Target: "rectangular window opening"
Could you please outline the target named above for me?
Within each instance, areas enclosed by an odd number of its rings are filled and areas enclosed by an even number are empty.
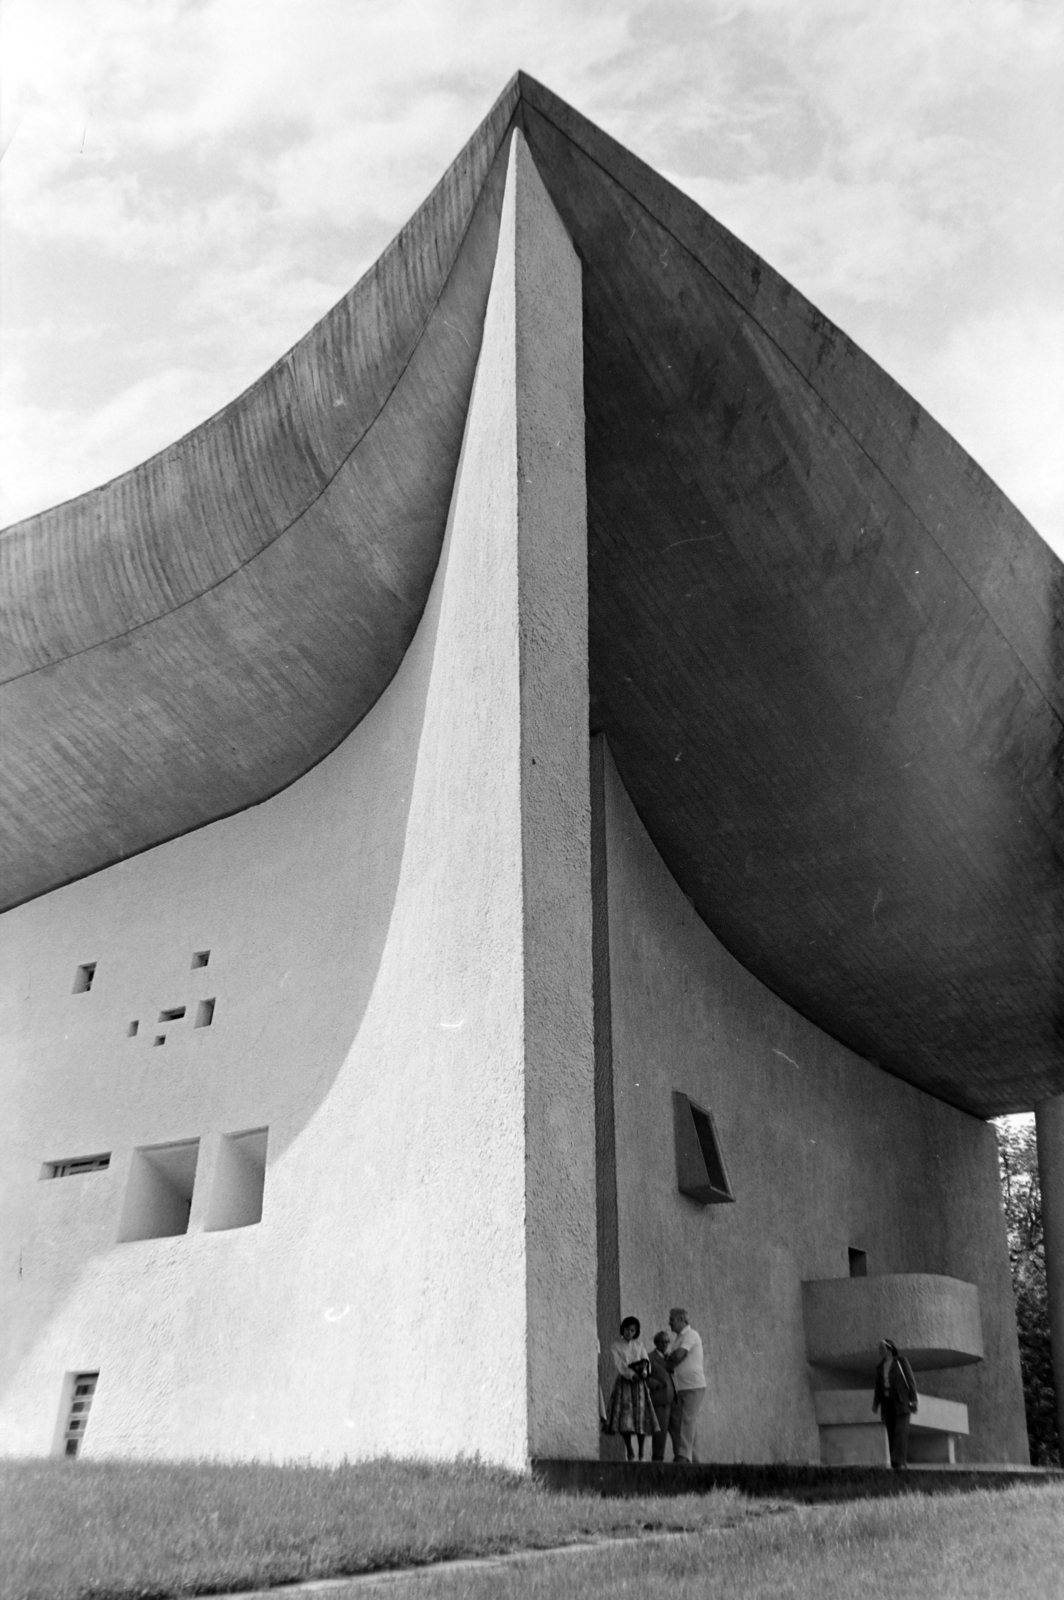
[[[194,970],[201,968],[205,968],[208,964],[210,955],[210,950],[201,950],[193,953],[191,964],[191,969]]]
[[[678,1187],[681,1192],[702,1204],[734,1202],[734,1198],[723,1160],[712,1114],[678,1091],[673,1093],[674,1121]]]
[[[93,982],[97,964],[93,962],[80,965],[77,968],[72,992],[76,994],[90,992]]]
[[[133,1153],[117,1240],[124,1242],[181,1235],[187,1232],[197,1168],[200,1142],[198,1138],[160,1145],[136,1148]]]
[[[165,1044],[166,1040],[166,1035],[156,1035],[153,1040],[153,1046],[161,1046]]]
[[[66,1458],[77,1458],[81,1448],[99,1376],[99,1371],[73,1373],[69,1381],[71,1398],[64,1423],[62,1453]]]
[[[210,1027],[213,1022],[216,1001],[214,997],[199,1002],[196,1013],[194,1028],[201,1028]]]
[[[139,1028],[139,1020],[134,1020],[130,1022],[127,1031],[127,1036],[133,1038],[137,1036]]]
[[[158,1019],[159,1023],[172,1022],[183,1019],[186,1013],[186,1008],[183,1006],[173,1008],[161,1011]]]
[[[849,1248],[848,1253],[849,1274],[850,1278],[864,1277],[868,1275],[867,1268],[867,1253],[862,1249]]]
[[[268,1127],[223,1136],[219,1150],[204,1227],[206,1231],[218,1231],[258,1224],[262,1216],[268,1135]]]
[[[43,1163],[41,1177],[47,1179],[60,1178],[107,1170],[110,1164],[110,1152]]]

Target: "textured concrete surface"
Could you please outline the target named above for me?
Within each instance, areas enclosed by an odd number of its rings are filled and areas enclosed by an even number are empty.
[[[621,1309],[653,1333],[672,1305],[684,1305],[705,1343],[707,1394],[700,1421],[699,1455],[714,1461],[817,1461],[819,1452],[813,1390],[865,1387],[859,1376],[808,1364],[802,1304],[802,1281],[835,1277],[844,1291],[884,1273],[946,1274],[978,1287],[985,1359],[977,1365],[935,1373],[935,1392],[968,1405],[972,1433],[963,1446],[966,1460],[1026,1463],[1028,1454],[995,1142],[992,1129],[865,1062],[786,1006],[723,950],[670,877],[607,757],[605,810]],[[736,1203],[703,1208],[677,1190],[672,1112],[674,1089],[712,1110]],[[848,1279],[848,1249],[867,1251],[868,1280]]]
[[[591,725],[606,732],[639,813],[678,883],[729,950],[778,994],[843,1042],[911,1082],[983,1116],[1023,1108],[1064,1089],[1059,1019],[1064,913],[1055,768],[1061,747],[1060,646],[1064,567],[978,468],[921,408],[775,273],[696,206],[539,85],[522,76],[511,85],[430,198],[364,281],[264,379],[210,422],[125,478],[7,532],[0,544],[9,652],[0,699],[5,735],[2,901],[8,905],[274,793],[321,758],[364,716],[396,669],[424,604],[443,533],[492,271],[507,131],[518,123],[583,264]]]
[[[1047,1294],[1050,1324],[1059,1434],[1064,1439],[1064,1095],[1059,1095],[1041,1102],[1036,1108],[1036,1131],[1045,1256]]]
[[[944,1276],[925,1273],[898,1273],[855,1278],[837,1278],[802,1283],[802,1298],[808,1360],[816,1363],[863,1374],[873,1374],[879,1358],[878,1341],[887,1336],[904,1352],[915,1372],[967,1365],[983,1359],[984,1350],[977,1286]]]
[[[0,1370],[0,1450],[44,1454],[52,1448],[66,1372],[100,1369],[85,1453],[336,1458],[385,1452],[526,1462],[530,1448],[585,1454],[596,1447],[593,1089],[585,687],[570,667],[582,647],[578,370],[567,350],[579,312],[579,271],[524,155],[511,170],[507,228],[444,549],[424,617],[394,679],[355,733],[307,776],[272,800],[24,905],[3,918],[2,1029],[11,1047],[0,1191],[4,1352]],[[196,1136],[202,1143],[187,1235],[116,1243],[135,1146]],[[267,1125],[270,1129],[262,1223],[208,1232],[221,1137]],[[40,1181],[41,1162],[110,1150],[111,1168],[93,1176]],[[544,315],[562,293],[568,313],[553,338],[521,351],[523,320]],[[544,495],[534,481],[548,447],[569,466]],[[541,759],[559,803],[545,814],[536,776]],[[198,998],[217,1000],[211,1028],[191,1026]],[[97,963],[91,991],[71,994],[76,966]],[[515,372],[522,361],[532,407],[515,405]],[[542,1076],[539,1095],[526,1093],[527,1060]],[[162,1026],[159,1012],[185,1005],[186,1017]]]
[[[1058,1027],[1064,959],[1064,870],[1056,772],[1062,751],[1064,566],[980,470],[914,401],[776,273],[692,202],[554,96],[525,93],[521,108],[535,157],[584,262],[592,726],[605,732],[639,815],[677,881],[724,945],[769,987],[837,1038],[907,1080],[981,1115],[1031,1107],[1040,1094],[1064,1090],[1064,1047]]]
[[[0,638],[0,703],[5,755],[0,782],[0,906],[7,906],[268,797],[308,770],[357,725],[395,674],[421,615],[440,553],[493,270],[506,157],[505,140],[517,97],[511,87],[421,209],[352,291],[258,383],[188,436],[114,482],[7,530],[0,541],[4,625]]]
[[[886,1430],[880,1422],[866,1420],[863,1424],[821,1425],[819,1429],[820,1461],[823,1466],[865,1466],[890,1467],[889,1443]]]

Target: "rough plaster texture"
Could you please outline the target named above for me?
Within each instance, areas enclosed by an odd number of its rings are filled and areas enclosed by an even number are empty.
[[[903,1351],[916,1372],[965,1365],[984,1359],[978,1291],[974,1285],[941,1275],[913,1273],[823,1280],[803,1283],[803,1306],[807,1354],[811,1362],[872,1376],[879,1358],[878,1341],[889,1336]]]
[[[578,269],[523,150],[510,159],[504,235],[444,548],[425,614],[395,679],[355,732],[311,773],[273,800],[24,905],[2,919],[3,1033],[11,1083],[3,1135],[1,1451],[36,1454],[52,1449],[66,1372],[100,1368],[85,1453],[336,1458],[387,1451],[445,1456],[467,1451],[519,1466],[531,1454],[590,1454],[594,1447],[594,1162],[586,741],[581,522]],[[197,1136],[202,1139],[188,1234],[115,1243],[135,1146]],[[269,1127],[263,1219],[255,1226],[207,1232],[222,1136]],[[108,1172],[40,1182],[41,1161],[111,1150]],[[77,963],[98,962],[91,992],[70,994]],[[195,1001],[216,997],[213,1026],[193,1029]],[[158,1012],[185,1004],[186,1018],[160,1028]],[[191,971],[192,952],[208,949],[209,965]],[[556,484],[548,494],[540,481],[548,458]],[[535,317],[539,341],[519,326]]]
[[[934,1375],[938,1393],[968,1404],[971,1433],[963,1448],[969,1461],[1025,1462],[1028,1458],[1013,1308],[993,1132],[987,1125],[883,1073],[830,1038],[769,992],[724,951],[671,879],[634,811],[607,755],[604,772],[618,1209],[619,1300],[624,1314],[636,1314],[652,1334],[673,1304],[684,1304],[705,1342],[708,1392],[700,1426],[700,1455],[722,1461],[818,1460],[814,1389],[858,1388],[861,1378],[807,1363],[802,1308],[802,1281],[848,1276],[848,1247],[867,1251],[869,1273],[941,1273],[976,1285],[980,1295],[985,1361]],[[679,1090],[712,1110],[735,1196],[735,1204],[702,1207],[676,1190],[671,1091]]]
[[[1064,1094],[1041,1101],[1036,1108],[1036,1124],[1038,1159],[1044,1239],[1047,1291],[1059,1435],[1064,1440]]]

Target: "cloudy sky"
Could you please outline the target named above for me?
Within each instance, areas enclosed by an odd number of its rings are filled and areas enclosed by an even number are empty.
[[[3,0],[2,369],[5,464],[0,520],[5,523],[89,488],[128,468],[208,416],[258,376],[354,282],[433,185],[518,66],[532,73],[677,183],[779,269],[912,392],[984,466],[1052,544],[1064,554],[1064,316],[1061,176],[1064,145],[1064,2],[1057,0],[553,0]]]

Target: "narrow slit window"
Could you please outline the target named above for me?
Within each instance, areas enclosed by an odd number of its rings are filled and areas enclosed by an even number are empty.
[[[118,1236],[120,1242],[175,1236],[187,1233],[198,1162],[199,1139],[190,1139],[163,1145],[137,1148],[133,1153]]]
[[[107,1170],[110,1164],[110,1152],[44,1163],[41,1176],[50,1179],[80,1175]]]
[[[98,1371],[77,1373],[73,1375],[70,1404],[65,1423],[63,1438],[63,1453],[66,1458],[77,1458],[82,1445],[99,1375]]]
[[[213,1022],[216,1002],[214,998],[209,998],[198,1002],[194,1026],[198,1029],[212,1026]]]
[[[193,953],[191,964],[191,970],[208,967],[210,955],[210,950],[201,950]]]
[[[218,1154],[204,1227],[207,1232],[250,1226],[260,1222],[262,1216],[268,1134],[268,1127],[223,1136]]]
[[[91,990],[96,970],[96,962],[81,964],[77,968],[72,992],[76,994],[89,992]]]
[[[175,1022],[183,1019],[186,1013],[185,1005],[161,1011],[158,1019],[159,1023],[171,1022]]]
[[[734,1202],[734,1197],[724,1164],[712,1114],[679,1092],[674,1092],[673,1096],[677,1173],[677,1184],[681,1192],[703,1204]]]

